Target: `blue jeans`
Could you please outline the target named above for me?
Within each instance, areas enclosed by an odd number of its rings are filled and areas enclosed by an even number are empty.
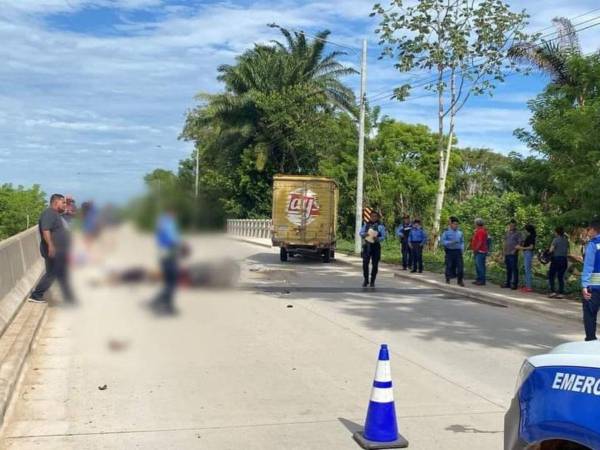
[[[476,281],[485,284],[486,282],[486,263],[487,253],[476,252],[474,256],[475,261],[476,275]]]
[[[505,255],[506,275],[506,286],[509,287],[514,287],[514,288],[518,287],[519,278],[518,259],[518,255],[517,254],[513,255]]]
[[[525,250],[523,254],[524,256],[524,260],[525,282],[525,286],[528,288],[532,288],[532,284],[533,274],[532,268],[534,252],[531,250]]]

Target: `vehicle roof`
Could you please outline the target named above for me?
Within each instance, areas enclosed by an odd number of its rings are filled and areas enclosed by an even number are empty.
[[[533,356],[528,359],[529,363],[536,367],[563,366],[600,368],[600,341],[592,341],[590,342],[576,342],[566,343],[558,346],[552,350],[548,354]]]

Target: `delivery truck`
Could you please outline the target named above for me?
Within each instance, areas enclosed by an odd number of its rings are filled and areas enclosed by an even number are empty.
[[[280,248],[280,258],[283,263],[290,257],[301,254],[311,254],[321,256],[324,262],[329,262],[335,255],[339,191],[337,183],[332,179],[321,177],[286,175],[276,175],[274,179],[273,189],[272,232],[272,245]]]

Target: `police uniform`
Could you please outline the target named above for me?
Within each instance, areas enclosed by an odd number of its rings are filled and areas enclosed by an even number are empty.
[[[591,292],[592,296],[590,300],[583,300],[583,318],[586,336],[586,341],[596,340],[597,316],[600,309],[600,233],[595,238],[591,239],[587,246],[585,253],[584,266],[581,278],[583,288]]]
[[[403,223],[396,228],[396,236],[400,239],[401,243],[402,265],[404,270],[411,266],[412,266],[411,251],[409,244],[409,236],[412,229],[413,228],[411,223]]]
[[[453,230],[452,228],[448,228],[441,236],[441,242],[445,250],[445,268],[446,282],[449,282],[453,278],[457,278],[459,284],[463,282],[464,274],[463,251],[464,253],[464,233],[459,229]]]
[[[372,263],[370,285],[374,287],[375,282],[378,271],[378,266],[381,256],[381,242],[386,238],[386,231],[384,225],[378,221],[365,223],[360,230],[360,235],[363,239],[362,255],[363,263],[364,286],[366,287],[369,282],[369,264]],[[365,239],[368,235],[369,230],[373,230],[377,232],[377,235],[373,243],[369,242]]]
[[[425,232],[422,228],[416,226],[411,229],[408,240],[411,248],[412,271],[413,273],[417,272],[422,273],[423,271],[423,248],[427,241],[427,236]]]

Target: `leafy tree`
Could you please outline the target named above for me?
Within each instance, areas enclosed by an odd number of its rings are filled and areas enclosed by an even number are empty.
[[[448,192],[451,197],[461,201],[468,200],[476,195],[485,194],[494,194],[498,195],[502,193],[502,181],[499,175],[509,164],[509,158],[503,155],[488,149],[475,149],[467,148],[465,149],[456,149],[456,155],[458,160],[453,186]]]
[[[545,182],[552,187],[548,201],[561,223],[574,225],[595,215],[600,211],[600,185],[597,181],[600,175],[600,55],[593,55],[588,57],[574,56],[568,60],[568,70],[575,82],[564,86],[552,84],[529,105],[533,114],[530,122],[532,131],[517,130],[517,135],[535,152],[541,155],[544,161],[537,165],[547,167]],[[578,102],[574,96],[574,89],[585,95],[586,102]]]
[[[421,0],[415,3],[398,0],[392,0],[388,8],[376,3],[372,16],[380,15],[381,21],[377,33],[383,46],[382,56],[396,59],[395,67],[402,72],[417,70],[434,72],[435,78],[420,84],[426,89],[436,93],[438,100],[438,187],[436,195],[433,230],[435,236],[439,232],[439,228],[455,131],[456,117],[472,95],[492,94],[497,83],[504,81],[506,73],[511,70],[518,70],[518,63],[508,58],[508,52],[515,42],[531,42],[531,38],[522,31],[527,24],[528,15],[524,12],[513,12],[508,4],[501,0],[483,0],[476,2],[469,0],[446,1],[436,0]],[[394,97],[400,100],[406,99],[412,87],[409,83],[396,88]]]
[[[0,186],[0,240],[11,236],[25,230],[28,226],[33,226],[37,221],[46,204],[44,197],[44,193],[40,190],[40,186],[36,185],[28,189],[21,186],[15,187],[10,184],[4,184]]]
[[[338,120],[345,126],[352,123],[342,117],[354,112],[355,100],[352,91],[340,81],[341,77],[354,73],[353,69],[344,66],[337,61],[343,52],[325,53],[325,43],[330,31],[319,32],[314,40],[308,40],[304,33],[292,33],[278,26],[286,43],[275,41],[270,45],[258,45],[238,57],[234,65],[224,65],[219,68],[219,80],[225,84],[225,91],[219,94],[199,96],[203,103],[188,114],[182,137],[195,142],[200,161],[200,177],[203,192],[220,203],[215,206],[226,215],[234,217],[262,217],[270,213],[272,177],[277,173],[318,174],[320,168],[321,154],[333,151],[336,144],[331,138],[339,128]],[[193,161],[184,161],[180,168],[180,176],[185,184],[189,184],[194,176],[195,165]]]

